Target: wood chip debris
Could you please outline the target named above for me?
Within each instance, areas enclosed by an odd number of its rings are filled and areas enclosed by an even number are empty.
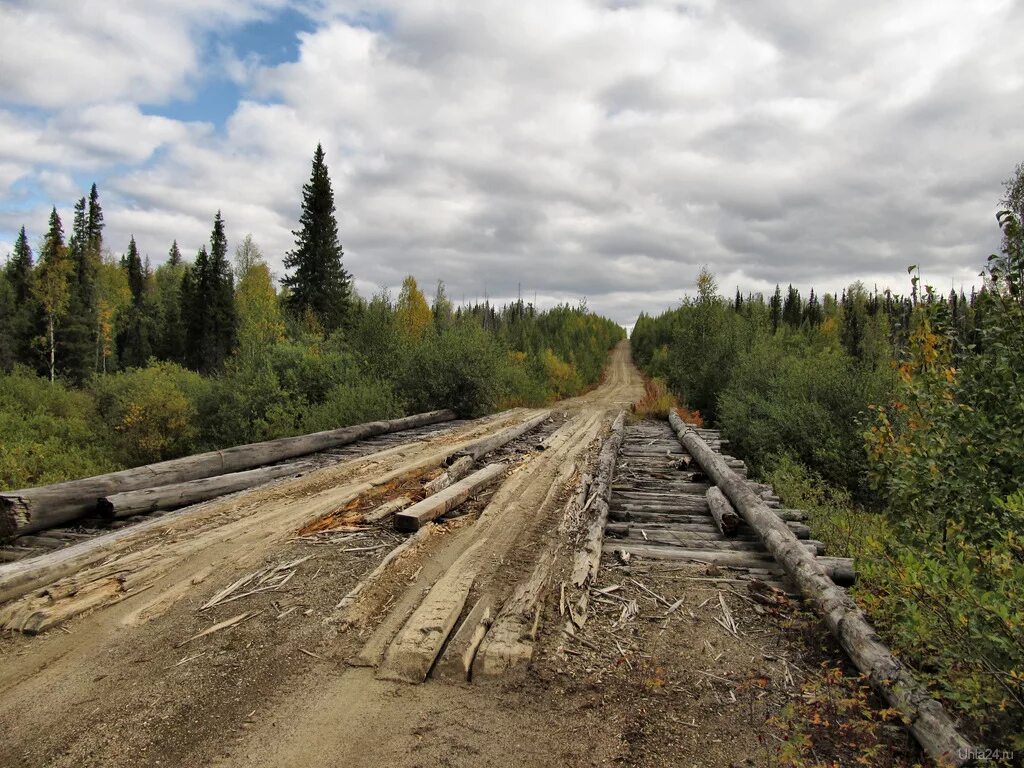
[[[296,560],[274,566],[267,566],[242,577],[218,593],[198,609],[202,611],[258,593],[281,590],[292,578],[298,566],[312,558],[311,554]],[[247,587],[246,591],[238,592]]]
[[[735,637],[739,637],[738,627],[730,609],[725,601],[723,594],[719,590],[718,597],[723,614],[722,618],[716,617],[712,618]]]
[[[251,617],[260,613],[260,611],[253,611],[240,614],[213,625],[185,640],[177,644],[175,647],[180,647],[195,640],[212,634],[239,624]]]

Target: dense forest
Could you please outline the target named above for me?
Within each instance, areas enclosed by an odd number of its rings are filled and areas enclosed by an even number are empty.
[[[988,258],[980,291],[944,295],[922,284],[917,267],[910,267],[910,294],[870,292],[857,283],[836,296],[777,289],[770,299],[759,295],[721,297],[710,271],[700,273],[697,295],[658,317],[640,316],[631,338],[637,362],[688,406],[720,427],[736,452],[753,464],[789,505],[811,511],[815,535],[828,543],[831,554],[855,555],[861,578],[855,594],[896,650],[932,683],[937,693],[974,721],[981,735],[1024,749],[1024,346],[1024,165],[1007,185],[998,222],[1002,232],[1002,251]]]
[[[174,241],[165,262],[153,269],[132,238],[121,256],[113,256],[104,239],[104,218],[97,186],[76,203],[69,237],[55,207],[47,230],[34,251],[23,227],[0,275],[0,488],[7,489],[62,480],[226,446],[448,406],[469,417],[515,405],[537,405],[581,392],[598,381],[608,349],[624,336],[620,326],[581,307],[560,306],[543,312],[521,301],[497,308],[489,302],[454,307],[439,282],[429,302],[413,276],[406,277],[397,300],[384,291],[368,299],[357,295],[343,263],[334,199],[323,149],[316,148],[293,249],[284,258],[287,273],[278,286],[258,245],[249,235],[230,253],[221,212],[214,215],[210,240],[189,264]]]

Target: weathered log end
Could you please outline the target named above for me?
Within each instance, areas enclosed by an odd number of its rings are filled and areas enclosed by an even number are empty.
[[[107,520],[111,520],[116,517],[115,504],[106,497],[97,497],[97,512],[100,517]]]
[[[6,542],[13,538],[20,529],[27,526],[31,518],[30,506],[25,498],[15,495],[0,495],[0,542]]]
[[[711,515],[720,531],[725,537],[731,537],[735,535],[741,523],[741,519],[727,498],[717,486],[713,486],[705,493]]]

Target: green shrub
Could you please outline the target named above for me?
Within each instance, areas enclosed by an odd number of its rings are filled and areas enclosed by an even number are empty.
[[[863,558],[874,556],[877,552],[876,543],[889,537],[891,530],[883,514],[857,507],[848,490],[832,484],[788,454],[770,456],[765,462],[764,480],[771,485],[787,507],[805,510],[808,515],[808,523],[815,537],[826,544],[830,556],[852,557],[861,562]]]
[[[195,448],[199,434],[197,423],[197,400],[206,388],[204,380],[200,375],[173,363],[165,362],[95,378],[90,383],[102,421],[111,434],[117,456],[122,463],[131,466],[154,462],[187,454]]]
[[[412,348],[405,369],[402,384],[402,392],[414,412],[441,408],[452,408],[464,416],[475,417],[490,412],[501,397],[501,381],[508,365],[507,356],[484,330],[473,322],[459,322],[440,333],[428,334],[424,341]]]
[[[403,409],[390,383],[382,381],[358,378],[353,381],[337,384],[328,393],[323,402],[310,408],[303,416],[301,431],[305,433],[327,430],[375,420],[395,418],[403,414]]]
[[[780,336],[759,338],[749,353],[740,357],[728,386],[720,394],[718,402],[719,425],[737,452],[750,459],[755,466],[769,466],[766,458],[781,453],[789,453],[834,484],[864,492],[863,477],[866,465],[858,419],[871,403],[883,401],[888,396],[893,376],[887,369],[869,371],[860,366],[838,345],[815,344],[814,340],[801,337],[786,339]]]
[[[301,414],[306,410],[306,401],[300,397],[290,397],[286,389],[282,386],[274,369],[266,359],[243,362],[232,359],[223,374],[209,380],[209,386],[198,402],[200,439],[204,448],[211,449],[259,441],[296,434],[301,430]]]
[[[507,363],[502,370],[503,376],[500,388],[501,394],[497,406],[500,410],[515,407],[538,407],[549,403],[553,398],[542,363],[533,355],[528,355],[523,352],[515,351],[509,353]]]
[[[16,368],[12,373],[0,376],[0,488],[11,489],[58,482],[77,477],[89,476],[122,468],[113,452],[110,439],[100,420],[94,401],[90,393],[67,388],[59,382],[53,384],[23,368]]]

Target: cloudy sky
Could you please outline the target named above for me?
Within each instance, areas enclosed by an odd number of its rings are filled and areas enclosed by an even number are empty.
[[[922,264],[925,278],[944,288],[970,284],[999,239],[994,217],[1003,182],[1024,158],[1024,4],[1004,1],[861,2],[604,0],[365,0],[1,0],[0,22],[0,259],[23,223],[36,244],[52,204],[65,215],[94,180],[99,185],[111,251],[122,253],[132,233],[155,266],[175,237],[190,257],[209,234],[213,214],[221,208],[233,243],[250,231],[277,271],[291,241],[313,148],[322,141],[334,184],[347,265],[364,295],[413,273],[425,285],[444,279],[454,300],[522,295],[545,303],[586,298],[591,307],[629,325],[640,310],[659,311],[692,290],[699,265],[709,265],[724,290],[770,290],[778,282],[833,290],[854,279],[904,290],[908,263]]]

